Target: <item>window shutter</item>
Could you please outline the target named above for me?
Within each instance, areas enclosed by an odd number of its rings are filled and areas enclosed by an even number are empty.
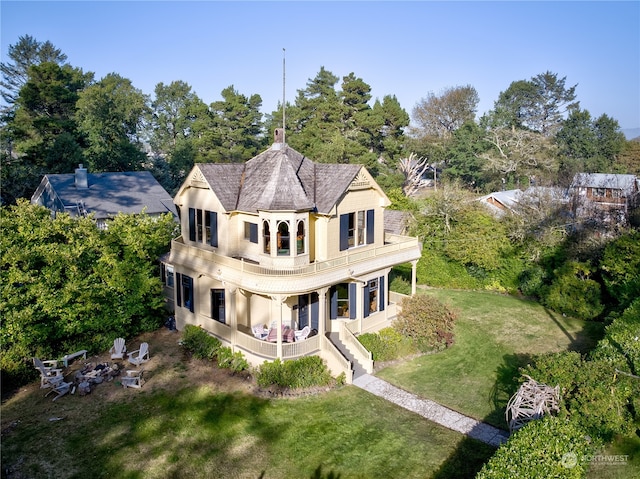
[[[313,292],[315,293],[311,293],[311,328],[319,331],[319,297],[318,293]]]
[[[385,277],[383,276],[379,278],[379,310],[384,312],[386,303],[385,296]]]
[[[166,267],[165,263],[161,263],[161,279],[163,286],[166,285]]]
[[[364,305],[363,313],[363,317],[368,317],[370,314],[370,303],[369,298],[370,290],[369,285],[368,283],[364,285],[363,290],[363,307]]]
[[[187,280],[188,289],[189,311],[193,313],[195,308],[194,307],[194,293],[193,282],[193,278],[189,277],[185,277]],[[186,300],[188,298],[185,298],[185,302]]]
[[[210,219],[210,245],[214,247],[218,247],[218,231],[217,216],[217,212],[213,212],[209,211]]]
[[[375,240],[374,230],[375,232],[374,226],[375,210],[371,209],[366,211],[366,244],[373,244]]]
[[[348,250],[349,246],[348,242],[349,226],[349,214],[341,214],[340,217],[340,251]]]
[[[258,242],[258,225],[254,223],[250,223],[250,242],[257,244]]]
[[[349,283],[349,315],[350,319],[356,319],[357,297],[357,283]]]
[[[182,305],[182,276],[180,273],[176,273],[176,283],[178,287],[174,289],[176,289],[176,300],[177,306],[181,307]]]
[[[335,319],[337,318],[338,308],[338,299],[337,288],[334,286],[330,288],[330,319]]]
[[[192,241],[196,241],[196,210],[193,208],[189,208],[189,215],[188,219],[189,223],[189,240]]]

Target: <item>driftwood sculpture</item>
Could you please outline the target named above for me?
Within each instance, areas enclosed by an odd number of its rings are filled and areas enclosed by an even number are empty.
[[[529,376],[525,376],[529,379],[521,385],[516,393],[512,396],[507,405],[506,412],[506,417],[511,433],[516,431],[530,421],[535,419],[539,419],[546,414],[552,414],[557,413],[559,401],[559,386],[551,387],[537,382]]]

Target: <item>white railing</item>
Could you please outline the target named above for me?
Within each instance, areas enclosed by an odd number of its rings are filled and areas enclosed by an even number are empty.
[[[369,374],[373,372],[373,363],[372,354],[362,345],[351,331],[347,327],[344,322],[340,322],[339,337],[342,343],[347,347],[357,360]]]
[[[227,266],[244,273],[268,276],[303,276],[310,275],[340,267],[348,266],[371,258],[380,257],[390,253],[419,248],[418,238],[393,235],[388,235],[384,238],[394,241],[386,243],[382,246],[365,247],[347,251],[344,255],[330,260],[314,262],[304,266],[297,266],[282,268],[265,267],[236,258],[220,255],[202,248],[185,244],[182,237],[172,240],[170,261],[183,258],[197,258],[223,266]]]
[[[236,335],[236,345],[247,351],[265,358],[266,359],[275,359],[277,356],[277,344],[265,341],[243,333],[238,331]]]
[[[330,369],[332,370],[334,374],[338,375],[343,372],[345,373],[345,379],[347,384],[352,384],[353,380],[353,374],[351,362],[346,359],[329,339],[324,336],[319,336],[321,348],[321,352],[328,356],[327,362]]]
[[[300,357],[317,352],[320,348],[320,336],[318,335],[304,340],[291,343],[283,343],[283,358],[287,359]]]

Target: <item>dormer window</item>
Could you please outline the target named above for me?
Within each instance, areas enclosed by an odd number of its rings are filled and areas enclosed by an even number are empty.
[[[265,220],[264,222],[263,220],[263,235],[264,253],[265,253],[269,254],[271,250],[270,245],[271,247],[270,238],[270,230],[269,221]]]
[[[305,226],[304,221],[298,221],[297,225],[296,240],[296,253],[299,255],[304,254],[305,250]]]
[[[277,235],[278,253],[279,256],[286,256],[290,255],[290,244],[289,223],[286,221],[282,221],[278,223]]]
[[[340,250],[343,251],[357,246],[361,246],[374,243],[374,226],[375,210],[370,210],[353,212],[340,215]]]
[[[189,208],[189,225],[189,240],[195,242],[204,243],[210,246],[218,247],[218,237],[217,212],[199,209]]]
[[[262,218],[262,249],[263,253],[274,258],[282,258],[286,257],[295,258],[306,254],[308,248],[307,243],[307,221],[304,217],[304,214],[294,213],[286,214],[274,214],[270,219],[266,218]]]

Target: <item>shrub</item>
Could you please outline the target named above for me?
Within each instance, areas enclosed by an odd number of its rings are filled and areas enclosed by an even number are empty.
[[[260,387],[268,387],[272,385],[294,389],[316,386],[321,386],[330,384],[331,380],[331,376],[325,364],[321,358],[317,356],[307,356],[298,359],[282,361],[278,359],[271,362],[265,361],[258,369],[256,381]]]
[[[402,299],[402,309],[392,327],[400,334],[411,339],[420,351],[440,350],[450,346],[454,342],[453,328],[456,315],[449,307],[435,298],[427,295],[417,295],[413,297]]]
[[[500,448],[483,467],[475,479],[548,478],[565,479],[577,479],[586,477],[589,464],[588,460],[595,449],[595,445],[591,443],[582,429],[572,421],[547,415],[543,419],[531,421],[512,435],[505,445]]]
[[[214,360],[221,346],[221,342],[216,338],[210,335],[202,328],[191,325],[186,325],[182,335],[182,346],[192,353],[193,357],[200,359]]]
[[[600,341],[590,356],[594,359],[601,359],[609,362],[615,367],[635,375],[640,375],[640,299],[636,299],[620,316],[614,319],[606,328],[604,338]]]
[[[365,348],[372,353],[372,357],[374,361],[388,361],[407,356],[416,352],[416,347],[411,339],[403,337],[399,332],[394,329],[389,327],[381,330],[377,333],[367,333],[359,335],[358,339]]]
[[[249,365],[244,356],[240,351],[234,353],[231,348],[227,347],[220,347],[217,352],[218,366],[221,368],[231,369],[234,372],[240,372],[249,369]]]

